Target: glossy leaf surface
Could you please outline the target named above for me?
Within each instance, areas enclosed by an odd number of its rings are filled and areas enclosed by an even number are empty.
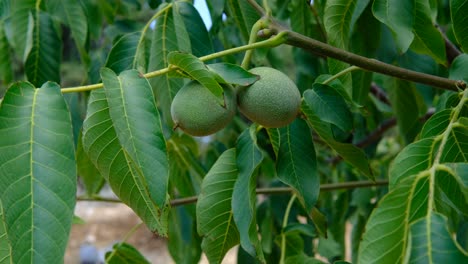
[[[0,130],[3,136],[0,140],[0,147],[3,153],[0,157],[0,196],[3,208],[6,231],[12,251],[12,261],[18,263],[32,262],[51,263],[62,263],[69,236],[75,203],[76,183],[76,170],[74,148],[70,114],[58,85],[48,82],[38,89],[26,82],[19,82],[9,89],[2,103],[0,111]]]
[[[200,195],[197,204],[197,224],[199,234],[203,236],[202,248],[211,263],[221,263],[227,251],[232,247],[239,244],[239,234],[235,225],[231,206],[232,196],[234,185],[238,176],[236,161],[236,153],[235,149],[231,149],[224,152],[218,159],[204,178]]]

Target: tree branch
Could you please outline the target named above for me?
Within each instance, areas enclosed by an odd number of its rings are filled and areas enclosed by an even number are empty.
[[[384,121],[376,130],[371,133],[365,138],[359,142],[354,145],[360,148],[364,148],[375,142],[382,137],[383,134],[388,130],[393,127],[397,124],[397,122],[396,118],[391,118],[389,119]],[[428,119],[434,114],[435,110],[432,108],[427,111],[425,115],[419,118],[419,121],[424,122]],[[329,160],[330,163],[334,165],[338,163],[338,162],[342,160],[342,156],[337,156]]]
[[[261,6],[254,0],[247,0],[247,1],[255,10],[260,16],[264,16],[265,14],[265,12]]]
[[[446,35],[440,27],[439,25],[436,25],[436,27],[439,31],[441,34],[443,38],[445,43],[445,47],[447,58],[448,63],[451,64],[455,58],[461,54],[461,53],[455,45],[448,39]]]
[[[350,189],[371,187],[384,186],[388,185],[388,180],[382,180],[378,181],[359,181],[339,183],[325,184],[320,185],[320,192],[327,192],[337,190],[341,190]],[[292,193],[293,189],[289,187],[275,187],[271,188],[260,188],[256,189],[256,194],[275,195]],[[122,203],[119,199],[101,197],[99,196],[91,197],[87,197],[79,196],[76,201],[110,202],[111,203]],[[198,198],[197,196],[188,197],[175,199],[170,202],[171,206],[173,207],[195,203],[197,202]]]
[[[374,83],[372,83],[370,88],[370,92],[379,100],[384,103],[390,106],[391,106],[391,103],[387,95],[384,90],[376,84]]]
[[[286,44],[301,48],[315,54],[324,56],[339,60],[359,67],[363,69],[387,75],[406,80],[424,84],[447,90],[456,91],[466,88],[466,84],[462,81],[451,80],[437,76],[427,74],[409,70],[389,64],[373,59],[366,58],[332,46],[327,44],[302,35],[292,31],[285,29],[278,25],[271,25],[276,27],[277,32],[285,31],[287,32],[286,37],[287,37]]]

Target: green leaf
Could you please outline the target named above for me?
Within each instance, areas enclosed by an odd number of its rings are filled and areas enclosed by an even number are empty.
[[[351,28],[353,31],[350,41],[350,51],[368,58],[374,58],[381,43],[381,37],[380,39],[382,24],[372,15],[372,5],[368,5],[369,0],[358,0],[351,24]],[[372,80],[373,72],[360,70],[352,72],[352,97],[355,102],[360,105],[365,105],[369,97],[369,92]],[[353,21],[364,4],[368,6],[364,9],[355,23]],[[365,31],[360,29],[365,28]]]
[[[188,53],[176,52],[172,52],[168,54],[168,60],[170,64],[177,66],[186,73],[192,78],[196,80],[205,87],[210,90],[212,94],[216,97],[220,105],[225,105],[223,93],[223,89],[220,84],[216,81],[214,76],[212,72],[207,68],[203,62],[193,55]]]
[[[208,69],[216,74],[221,78],[217,80],[221,83],[227,83],[236,85],[247,86],[252,84],[258,80],[259,76],[251,73],[247,71],[241,67],[235,64],[227,63],[216,63],[207,65]]]
[[[456,57],[454,61],[452,63],[449,70],[449,78],[455,80],[462,80],[468,83],[468,74],[466,70],[468,67],[468,54],[460,54],[460,55]]]
[[[12,263],[11,256],[11,249],[9,241],[7,235],[7,233],[4,220],[4,214],[3,209],[0,202],[0,264],[8,264]]]
[[[230,14],[234,19],[238,29],[239,29],[243,38],[246,43],[249,39],[250,31],[252,27],[260,17],[247,1],[248,0],[227,0],[227,6]]]
[[[125,34],[124,36],[120,37],[118,41],[114,44],[107,58],[105,66],[118,74],[123,71],[131,69],[133,66],[133,61],[134,61],[137,48],[140,38],[142,32],[135,32],[133,33]]]
[[[171,137],[167,142],[167,149],[170,167],[169,169],[170,175],[169,177],[170,181],[174,186],[182,197],[195,196],[199,192],[202,180],[206,173],[205,169],[204,169],[196,158],[198,154],[198,146],[196,140],[192,137],[184,133],[182,134],[173,133]],[[193,207],[191,212],[195,215],[195,207]]]
[[[155,204],[151,198],[146,181],[137,173],[138,169],[121,146],[109,113],[109,107],[104,89],[101,89],[92,91],[89,99],[86,119],[83,124],[83,147],[91,160],[99,170],[101,174],[109,183],[114,193],[126,204],[143,220],[150,230],[163,236],[167,234],[167,219],[169,211],[167,208],[160,208]]]
[[[426,257],[431,262],[445,258],[444,247],[450,251],[453,243],[444,243],[443,247],[438,241],[448,241],[444,229],[448,229],[440,217],[433,217],[433,212],[441,213],[452,217],[453,222],[461,221],[459,217],[465,215],[468,210],[467,194],[465,182],[466,173],[462,173],[452,164],[462,163],[466,164],[468,159],[468,126],[461,121],[467,113],[461,111],[468,100],[468,91],[464,91],[458,105],[452,106],[448,124],[443,128],[435,122],[446,116],[445,111],[440,112],[434,116],[433,120],[427,124],[422,133],[432,136],[424,138],[409,145],[398,154],[390,169],[390,191],[382,200],[369,218],[360,248],[359,263],[400,263],[411,258],[415,262],[426,263]],[[429,130],[432,124],[436,129],[433,133],[424,132]]]
[[[289,7],[291,9],[291,13],[290,17],[291,23],[291,29],[294,31],[303,35],[310,36],[312,25],[312,13],[310,9],[309,3],[307,1],[297,0],[292,0]]]
[[[118,76],[108,68],[102,68],[101,74],[107,99],[109,106],[109,111],[117,136],[125,154],[131,162],[137,166],[137,174],[146,182],[151,199],[160,207],[166,206],[168,186],[168,163],[166,149],[166,143],[162,133],[162,127],[158,111],[154,103],[154,99],[151,87],[146,79],[135,70],[124,71]]]
[[[442,35],[438,29],[435,26],[433,21],[432,21],[430,8],[428,0],[418,0],[414,2],[414,24],[413,26],[414,40],[411,46],[412,49],[417,52],[428,55],[435,59],[438,63],[443,65],[447,65],[445,47],[445,43]]]
[[[452,171],[447,167],[441,166],[437,171],[435,182],[435,190],[437,195],[438,195],[435,199],[436,205],[438,208],[449,207],[454,210],[457,214],[462,215],[468,216],[468,194],[467,189],[462,180],[460,175],[456,175],[457,171]],[[449,215],[449,213],[444,211],[443,209],[439,209],[440,212]]]
[[[378,20],[390,28],[396,43],[397,48],[400,53],[405,53],[414,39],[413,27],[414,13],[414,1],[400,0],[375,0],[372,7],[373,14]]]
[[[164,8],[164,12],[158,18],[156,21],[156,27],[153,32],[150,51],[150,55],[148,65],[148,71],[152,71],[162,69],[169,66],[167,55],[173,51],[181,51],[190,52],[191,48],[190,39],[181,16],[174,8]],[[158,105],[165,121],[170,126],[174,125],[170,114],[170,107],[173,99],[178,90],[182,87],[184,83],[182,79],[176,78],[170,78],[168,74],[151,78],[150,82],[154,90]]]
[[[256,223],[256,182],[257,176],[256,171],[264,157],[263,153],[256,143],[256,126],[252,125],[251,127],[245,130],[239,137],[237,143],[237,157],[236,161],[239,173],[239,176],[235,184],[232,199],[232,208],[235,222],[240,234],[240,242],[243,249],[251,255],[255,256],[261,260],[264,258],[258,238]]]
[[[86,191],[86,196],[91,197],[97,195],[105,183],[104,179],[97,168],[92,162],[83,148],[82,133],[80,133],[78,139],[76,153],[77,169],[79,178],[81,179]]]
[[[314,103],[309,104],[312,111],[313,111],[324,121],[335,125],[344,131],[351,131],[353,124],[353,119],[350,111],[346,103],[339,93],[333,88],[327,85],[316,83],[313,85],[313,89],[308,92],[308,96],[309,100]]]
[[[431,165],[431,159],[434,143],[434,138],[426,138],[413,143],[404,148],[398,155],[390,166],[389,170],[390,186],[395,186],[399,181],[412,175],[415,175],[422,171],[428,169]]]
[[[350,29],[354,31],[356,30],[355,26],[357,21],[358,21],[365,12],[365,11],[369,5],[370,1],[371,0],[357,0],[356,2],[356,6],[352,15],[352,17],[350,23]]]
[[[106,263],[111,264],[120,264],[133,263],[150,264],[150,262],[135,248],[131,245],[126,243],[118,243],[113,246],[112,251],[106,253]]]
[[[193,55],[199,57],[214,53],[212,42],[210,36],[200,15],[193,5],[187,2],[181,1],[175,3],[174,9],[176,9],[183,19],[185,26],[189,36]]]
[[[168,249],[175,263],[188,264],[197,264],[200,260],[202,252],[201,245],[202,241],[197,233],[195,221],[195,213],[188,212],[190,207],[182,206],[171,209],[169,231]]]
[[[287,264],[295,264],[299,263],[304,264],[323,264],[325,263],[319,260],[308,256],[303,253],[298,255],[292,256],[287,258],[285,262]]]
[[[423,127],[419,137],[422,139],[433,137],[434,137],[440,134],[445,130],[448,125],[450,121],[451,113],[451,109],[446,109],[436,113],[427,120]]]
[[[70,1],[54,0],[50,0],[46,2],[49,13],[53,16],[58,17],[61,22],[69,27],[77,48],[85,62],[89,59],[87,56],[85,49],[88,32],[88,28],[87,19],[84,11],[82,6],[79,1]]]
[[[279,149],[280,143],[280,134],[279,129],[275,128],[267,128],[266,130],[268,134],[270,141],[270,145],[271,143],[276,159],[278,156]]]
[[[279,179],[292,187],[297,193],[300,201],[308,213],[311,213],[312,209],[317,201],[320,190],[320,180],[317,169],[317,164],[314,146],[309,128],[306,122],[301,119],[297,119],[292,123],[284,128],[279,129],[280,133],[280,143],[277,161],[277,173]]]
[[[202,248],[206,255],[210,263],[221,263],[228,250],[239,243],[239,233],[235,225],[231,206],[232,196],[234,187],[238,174],[236,163],[236,153],[235,149],[229,149],[221,155],[204,178],[201,191],[197,204],[197,225],[198,233],[203,237]]]
[[[25,63],[25,71],[29,81],[37,86],[41,85],[47,81],[51,81],[60,82],[60,69],[62,53],[62,42],[52,19],[49,14],[40,11],[36,13],[34,24],[34,32],[32,41],[33,45]]]
[[[373,211],[367,223],[365,232],[360,245],[358,263],[393,263],[402,263],[405,258],[406,250],[409,244],[408,238],[410,221],[411,222],[420,218],[427,212],[427,199],[428,185],[427,178],[419,179],[412,177],[403,181],[380,200],[378,207]]]
[[[457,40],[461,46],[463,51],[466,53],[468,52],[468,29],[466,26],[467,19],[466,15],[468,12],[468,2],[464,0],[451,0],[450,2],[451,18],[453,26],[453,31],[455,36]]]
[[[419,108],[418,106],[422,104],[422,100],[421,96],[416,89],[414,85],[410,82],[394,78],[390,78],[388,82],[389,88],[389,97],[397,122],[400,134],[403,138],[406,144],[413,141],[416,135],[419,131]]]
[[[21,61],[25,62],[32,47],[33,32],[35,27],[34,19],[32,14],[34,11],[36,4],[36,0],[26,0],[22,1],[11,1],[11,15],[6,21],[6,31],[9,41],[17,54],[20,57]]]
[[[445,165],[450,168],[454,171],[454,175],[458,176],[462,185],[463,185],[463,188],[466,189],[468,188],[468,163],[446,163]]]
[[[69,236],[75,203],[76,185],[76,170],[72,129],[70,114],[65,101],[58,85],[48,82],[39,89],[34,88],[30,83],[20,82],[10,87],[5,96],[0,109],[0,148],[2,152],[0,156],[0,198],[3,208],[6,230],[12,249],[12,259],[16,264],[25,262],[62,263]]]
[[[468,263],[468,253],[462,251],[453,239],[452,236],[447,227],[447,219],[442,215],[435,213],[430,213],[428,216],[412,224],[410,229],[411,235],[411,249],[409,263]]]
[[[328,43],[335,47],[347,50],[349,41],[350,29],[350,24],[357,0],[331,0],[326,2],[324,14],[324,24],[328,37]],[[349,67],[349,64],[333,59],[328,59],[329,70],[331,74],[335,74]],[[351,95],[352,93],[352,81],[351,74],[347,74],[340,78],[347,91]]]
[[[10,46],[9,47],[8,41],[5,34],[4,25],[3,21],[0,21],[0,85],[5,85],[11,82],[13,78],[13,75],[12,64]]]
[[[362,173],[367,177],[374,180],[374,177],[370,168],[370,165],[365,153],[360,149],[354,145],[345,143],[337,142],[333,137],[330,124],[325,122],[321,120],[320,116],[312,110],[311,110],[310,106],[315,103],[311,96],[311,91],[309,90],[303,94],[304,100],[302,107],[302,111],[306,116],[309,122],[309,124],[319,136],[323,139],[325,143],[338,153],[344,160],[354,166]]]

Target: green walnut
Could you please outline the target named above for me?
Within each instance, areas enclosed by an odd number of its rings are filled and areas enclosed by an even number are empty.
[[[249,86],[240,87],[238,91],[238,105],[241,112],[250,120],[268,128],[276,128],[285,126],[292,122],[298,114],[301,102],[301,95],[296,85],[290,78],[280,71],[272,68],[264,67],[250,69],[250,72],[260,76],[260,79],[253,84]]]
[[[181,129],[186,133],[195,136],[204,136],[212,134],[222,129],[232,120],[235,113],[236,103],[236,97],[234,92],[230,86],[223,87],[226,106],[224,107],[220,105],[216,98],[206,87],[195,81],[191,81],[181,88],[173,99],[171,106],[171,115],[176,127]]]

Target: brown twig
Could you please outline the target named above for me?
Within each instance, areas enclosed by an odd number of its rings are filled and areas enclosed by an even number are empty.
[[[359,181],[327,184],[323,184],[319,187],[321,192],[327,192],[336,190],[360,188],[371,187],[384,186],[388,184],[388,180],[382,180],[378,181]],[[271,188],[259,188],[255,191],[258,194],[274,195],[292,193],[293,189],[289,187],[275,187]],[[77,197],[77,201],[87,201],[100,202],[123,203],[119,199],[100,197],[83,197],[79,196],[81,197]],[[195,203],[197,202],[198,198],[197,196],[188,197],[175,199],[170,202],[172,208],[173,207]]]
[[[377,60],[364,57],[335,47],[300,34],[283,28],[282,26],[276,24],[271,26],[277,27],[277,32],[285,31],[287,32],[286,37],[287,39],[286,44],[301,48],[310,52],[342,61],[359,67],[365,70],[376,72],[401,79],[424,84],[435,87],[447,90],[456,91],[466,88],[466,84],[462,81],[452,80],[428,74],[418,72],[406,69],[382,62]]]
[[[376,84],[374,83],[372,83],[370,88],[370,92],[379,100],[384,103],[390,106],[391,106],[391,103],[387,95],[383,89]]]
[[[448,39],[446,35],[438,25],[436,25],[437,30],[438,29],[442,36],[444,40],[445,44],[445,48],[447,57],[447,61],[449,64],[450,65],[456,57],[462,54],[454,44]]]

